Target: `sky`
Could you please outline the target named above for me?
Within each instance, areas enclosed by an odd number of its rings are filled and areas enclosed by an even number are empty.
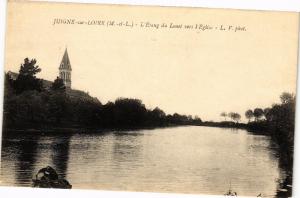
[[[295,93],[296,80],[299,14],[290,12],[247,11],[218,9],[122,6],[52,3],[38,3],[16,2],[10,1],[8,7],[8,18],[6,38],[5,63],[5,71],[18,71],[21,64],[26,57],[35,58],[42,71],[38,77],[53,81],[58,74],[58,68],[65,49],[67,47],[72,67],[72,88],[87,91],[91,95],[96,97],[103,103],[114,100],[119,97],[140,98],[148,108],[160,107],[167,113],[176,113],[191,115],[198,115],[204,120],[221,120],[220,112],[239,112],[244,118],[244,112],[249,109],[270,107],[273,103],[278,103],[280,94],[285,91]],[[99,25],[59,24],[53,25],[55,18],[89,22],[98,21],[122,21],[137,24],[137,27],[110,27]],[[141,23],[160,24],[164,23],[169,27],[170,23],[177,24],[207,24],[218,29],[210,31],[171,28],[140,27]],[[225,27],[245,27],[245,31],[219,31],[221,25]]]

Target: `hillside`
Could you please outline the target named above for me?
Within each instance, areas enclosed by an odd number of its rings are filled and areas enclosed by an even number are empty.
[[[68,95],[71,100],[92,101],[90,102],[100,103],[100,101],[95,97],[90,96],[88,93],[80,90],[73,89],[67,88],[66,91],[67,97]],[[43,84],[43,86],[45,90],[49,90],[53,82],[54,81],[44,80],[46,79],[41,79]],[[10,71],[7,72],[7,73],[10,77],[12,80],[16,80],[18,76],[18,73]]]

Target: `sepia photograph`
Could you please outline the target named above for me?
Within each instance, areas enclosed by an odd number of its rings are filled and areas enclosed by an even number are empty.
[[[299,28],[299,12],[156,6],[39,2],[9,0],[7,4],[6,33],[5,32],[3,115],[1,149],[0,186],[64,189],[85,189],[134,192],[150,192],[207,195],[265,197],[291,197],[293,189],[293,171]]]

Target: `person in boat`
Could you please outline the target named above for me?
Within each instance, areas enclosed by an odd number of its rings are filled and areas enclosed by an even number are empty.
[[[58,179],[58,175],[54,169],[52,167],[48,166],[47,167],[40,169],[36,175],[36,178],[34,179],[39,180],[56,180]]]
[[[40,169],[33,180],[33,187],[46,188],[56,188],[71,189],[72,187],[72,186],[67,180],[60,178],[59,177],[55,170],[52,167],[48,166],[47,167]]]

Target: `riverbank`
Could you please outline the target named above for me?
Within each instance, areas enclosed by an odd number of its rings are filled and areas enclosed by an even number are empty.
[[[119,128],[115,127],[114,128],[110,128],[84,127],[80,127],[76,126],[70,127],[44,127],[36,128],[38,127],[32,128],[3,128],[3,134],[12,133],[20,133],[24,132],[37,133],[50,133],[54,134],[58,133],[60,134],[81,133],[104,133],[114,131],[130,131],[147,130],[151,130],[167,128],[171,128],[193,126],[202,126],[200,125],[174,125],[169,124],[171,125],[159,126],[154,126],[134,127]]]
[[[201,123],[201,126],[215,127],[228,128],[234,128],[245,129],[247,128],[247,124],[242,123],[238,123],[230,121],[215,122],[211,121],[206,121]]]

